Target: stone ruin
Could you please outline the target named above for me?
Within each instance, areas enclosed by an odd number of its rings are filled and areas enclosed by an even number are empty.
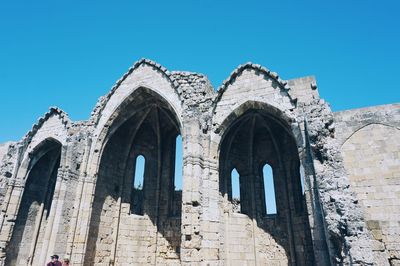
[[[306,77],[286,81],[262,66],[250,63],[238,66],[216,92],[205,76],[197,73],[169,71],[155,62],[144,59],[137,62],[96,105],[87,121],[71,121],[65,111],[52,107],[20,141],[0,145],[0,265],[44,265],[51,253],[70,258],[72,265],[400,265],[400,103],[333,113],[327,103],[320,98],[314,77]],[[273,214],[266,207],[263,168],[267,163],[272,168],[276,210]],[[145,158],[143,186],[134,188],[136,159],[139,155]],[[176,137],[182,136],[182,169],[175,169]],[[232,196],[232,169],[239,173],[240,201]],[[175,190],[175,171],[182,171],[182,191]]]

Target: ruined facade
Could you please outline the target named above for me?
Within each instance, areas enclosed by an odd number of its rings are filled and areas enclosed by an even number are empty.
[[[216,92],[203,74],[170,71],[149,60],[140,60],[120,79],[107,95],[100,98],[87,121],[71,121],[66,113],[57,108],[51,108],[20,141],[0,145],[0,265],[43,265],[52,253],[69,258],[74,265],[400,265],[400,104],[395,104],[334,113],[319,96],[315,79],[308,77],[286,81],[262,66],[249,63],[238,67]],[[145,160],[143,182],[140,187],[134,186],[137,159],[140,155]],[[182,137],[182,169],[175,169],[176,137]],[[276,211],[271,212],[265,201],[267,188],[275,192]],[[266,164],[273,170],[273,188],[266,186],[263,170]],[[240,200],[235,197],[232,175],[233,170],[238,173]],[[183,185],[181,190],[175,188],[174,174],[182,170]]]

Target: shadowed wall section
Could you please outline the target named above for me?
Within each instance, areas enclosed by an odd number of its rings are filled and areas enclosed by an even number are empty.
[[[225,134],[220,149],[220,190],[224,198],[223,202],[225,211],[225,248],[228,262],[233,265],[249,262],[259,265],[287,264],[292,265],[313,265],[313,251],[304,198],[302,194],[299,168],[300,164],[296,145],[293,138],[286,125],[278,119],[259,110],[250,110],[234,121]],[[240,205],[232,194],[233,189],[231,175],[233,169],[236,169],[239,175]],[[273,188],[266,188],[264,180],[263,168],[269,164],[273,170]],[[275,212],[272,208],[268,210],[266,205],[265,194],[266,190],[271,192],[275,190],[276,206],[276,214],[268,214]]]
[[[57,178],[57,172],[60,164],[61,148],[61,144],[54,140],[45,140],[30,156],[30,164],[28,169],[29,173],[25,184],[25,188],[20,205],[20,207],[10,243],[7,250],[7,258],[6,265],[37,265],[39,264],[45,230],[51,207]]]
[[[174,206],[181,206],[181,192],[174,190],[175,160],[175,153],[176,137],[180,134],[176,116],[166,102],[157,95],[150,94],[143,90],[135,98],[121,113],[111,130],[107,144],[102,155],[97,182],[89,235],[89,242],[86,257],[86,263],[90,265],[104,265],[125,263],[152,264],[159,263],[164,264],[179,261],[180,253],[180,242],[181,210]],[[144,161],[143,183],[139,185],[135,180],[135,172],[138,173],[135,165],[141,155]]]

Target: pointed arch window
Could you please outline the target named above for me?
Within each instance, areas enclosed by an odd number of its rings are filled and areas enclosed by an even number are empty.
[[[175,154],[175,165],[174,170],[175,168],[174,179],[174,191],[182,191],[182,139],[181,135],[179,135],[176,137]]]
[[[135,166],[135,170],[133,178],[132,186],[131,201],[131,213],[141,215],[143,215],[143,209],[144,189],[144,185],[145,167],[146,161],[144,156],[139,154],[136,158]]]
[[[276,199],[274,181],[273,171],[272,167],[268,164],[263,165],[263,177],[264,187],[265,207],[265,213],[268,215],[277,213]]]
[[[233,211],[236,212],[241,212],[240,197],[240,176],[235,167],[231,172],[231,196],[233,207]]]
[[[136,159],[135,169],[134,180],[133,185],[136,190],[143,190],[144,178],[145,163],[145,159],[143,155],[139,155]]]
[[[305,192],[305,170],[303,166],[301,164],[300,167],[300,176],[301,190],[303,196]]]
[[[17,194],[20,198],[20,204],[10,240],[6,250],[6,265],[12,265],[16,262],[25,261],[30,265],[37,265],[40,255],[41,250],[38,243],[43,243],[44,238],[43,232],[47,230],[46,226],[51,210],[56,191],[56,187],[58,171],[62,154],[62,144],[55,140],[50,138],[37,145],[29,155],[29,163],[24,176],[25,182],[24,189]],[[29,250],[24,247],[31,247]]]
[[[182,139],[181,135],[178,135],[175,140],[175,153],[174,169],[172,183],[171,192],[172,194],[170,198],[169,213],[170,217],[179,217],[181,214],[182,189]]]

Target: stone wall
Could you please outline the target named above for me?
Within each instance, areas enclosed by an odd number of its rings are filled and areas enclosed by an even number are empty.
[[[380,254],[380,265],[400,265],[400,152],[400,104],[394,104],[346,111],[335,113],[335,119],[338,138],[344,158],[345,166],[350,178],[351,185],[361,203],[365,216],[367,226],[376,241],[373,248],[376,254]]]
[[[0,265],[43,265],[50,255],[55,253],[70,258],[73,265],[351,265],[367,265],[396,264],[399,250],[398,231],[398,141],[399,106],[377,107],[378,114],[371,120],[368,116],[337,113],[334,117],[329,107],[319,96],[315,79],[308,77],[284,81],[275,73],[259,65],[249,63],[239,66],[216,92],[204,75],[190,72],[171,72],[151,60],[140,60],[118,81],[108,94],[100,98],[88,120],[72,122],[62,110],[54,107],[39,120],[21,141],[0,146]],[[266,212],[262,168],[265,164],[272,166],[277,213],[271,215]],[[134,187],[136,159],[140,155],[145,158],[144,182],[141,188]],[[240,204],[232,198],[231,172],[234,167],[240,173]],[[176,135],[181,135],[183,144],[183,169],[174,169]],[[183,171],[182,191],[174,191],[174,171]],[[368,160],[361,161],[360,152],[369,154]],[[373,135],[365,144],[367,131]],[[379,183],[376,178],[378,171],[382,175]]]
[[[9,142],[5,142],[7,143],[0,144],[0,194],[0,207],[1,209],[4,202],[4,197],[6,192],[7,186],[7,180],[12,176],[11,172],[9,172],[10,165],[12,164],[12,153],[9,153],[9,149],[13,149],[13,144],[15,143]]]

